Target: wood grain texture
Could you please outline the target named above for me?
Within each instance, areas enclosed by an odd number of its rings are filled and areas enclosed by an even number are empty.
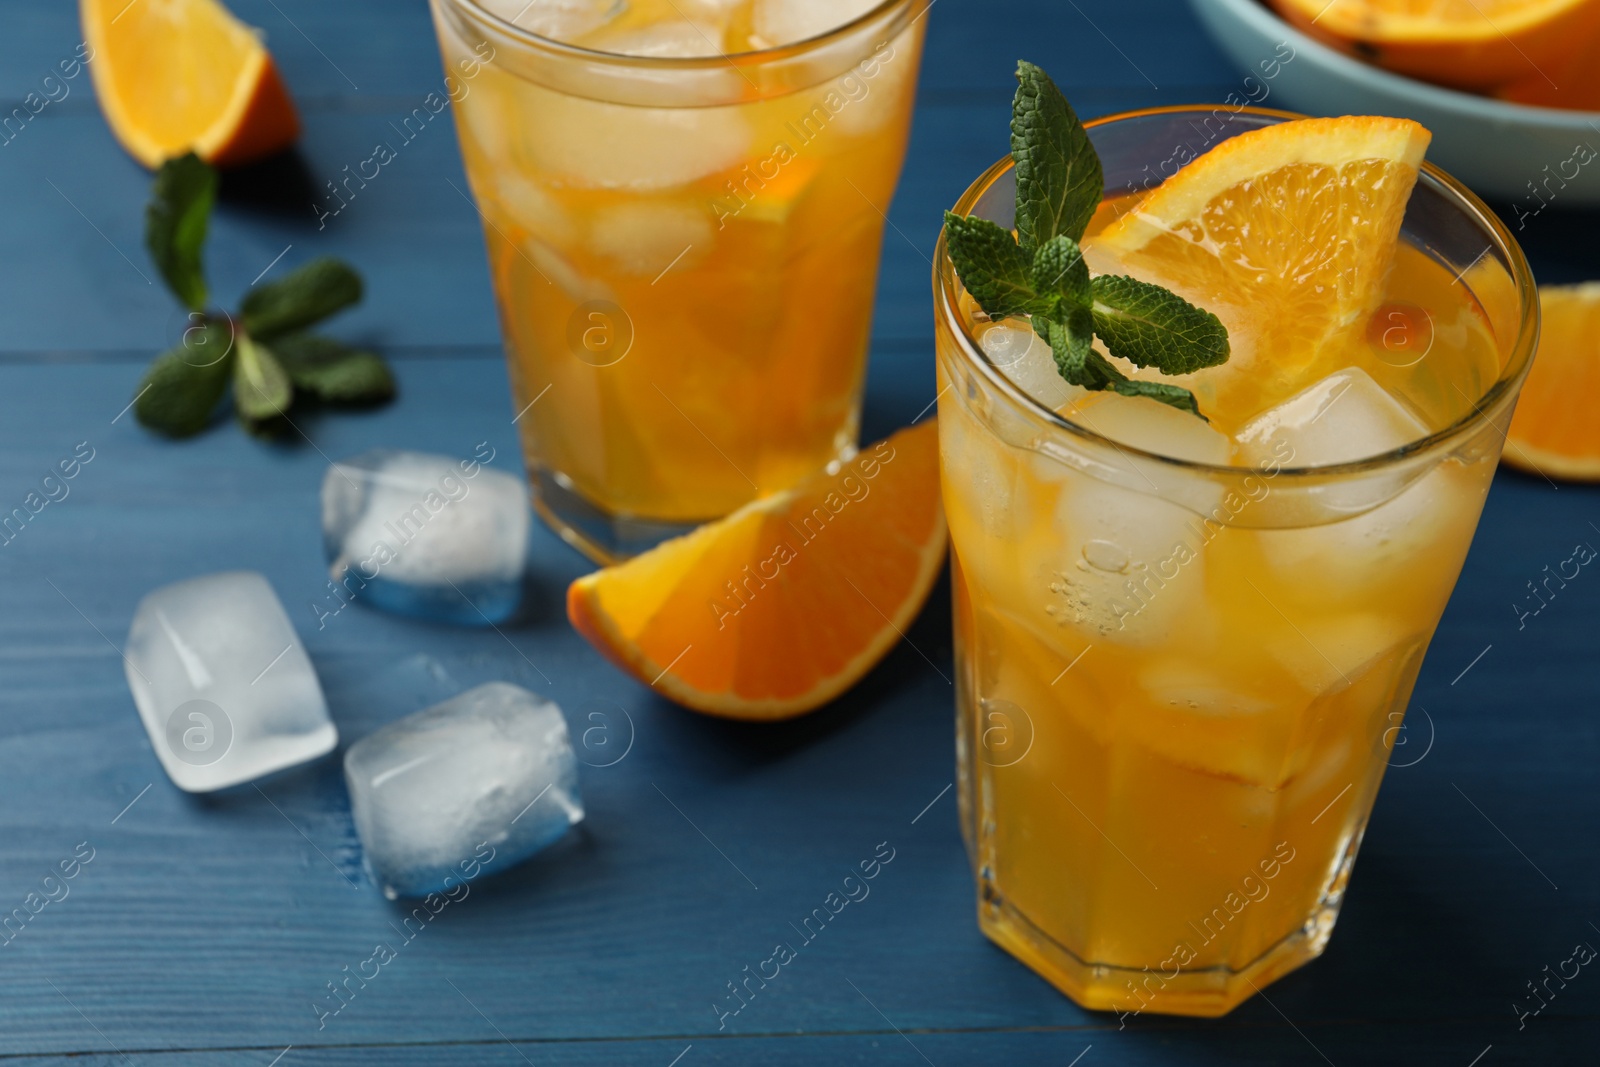
[[[239,291],[289,244],[284,266],[320,254],[346,255],[368,275],[370,299],[336,329],[395,356],[402,398],[383,412],[308,421],[305,443],[265,448],[227,426],[182,446],[152,439],[123,414],[146,357],[171,339],[173,312],[139,245],[147,178],[111,141],[82,78],[0,151],[0,509],[18,503],[51,465],[86,440],[96,457],[0,556],[0,913],[20,905],[52,866],[88,841],[95,858],[0,951],[0,1056],[18,1064],[225,1063],[294,1064],[672,1064],[1071,1064],[1093,1064],[1472,1063],[1578,1063],[1599,1037],[1600,979],[1585,972],[1520,1031],[1510,1003],[1582,939],[1600,943],[1596,693],[1600,584],[1586,573],[1521,630],[1510,603],[1579,541],[1600,543],[1596,491],[1505,473],[1496,481],[1472,555],[1421,676],[1408,735],[1382,793],[1342,921],[1326,957],[1221,1021],[1115,1020],[1082,1012],[977,934],[971,881],[954,820],[948,590],[942,588],[905,643],[844,701],[800,723],[762,729],[702,720],[665,704],[607,667],[564,623],[560,594],[585,564],[542,529],[532,545],[529,614],[500,633],[427,626],[353,607],[317,626],[324,574],[315,507],[326,461],[379,445],[466,454],[488,440],[504,469],[519,469],[480,236],[449,126],[430,129],[324,232],[299,197],[355,158],[441,76],[423,4],[240,0],[238,12],[264,29],[307,118],[300,177],[273,172],[229,185],[208,262],[219,293]],[[131,703],[117,650],[139,597],[169,580],[236,566],[265,572],[306,640],[345,743],[471,683],[505,677],[559,700],[578,731],[603,720],[633,747],[616,765],[583,769],[589,820],[564,846],[449,905],[320,1028],[316,1003],[405,919],[365,881],[336,757],[208,800],[182,795],[162,776]],[[913,418],[933,397],[927,271],[940,209],[1003,150],[1009,71],[1019,49],[1056,72],[1085,114],[1224,96],[1240,80],[1213,52],[1180,1],[940,0],[934,11],[914,143],[887,240],[865,426],[875,437]],[[795,962],[721,1029],[711,1005],[882,841],[897,858]],[[18,101],[78,40],[72,5],[4,2],[0,99]],[[1593,274],[1600,218],[1550,209],[1523,232],[1539,273],[1564,281]]]

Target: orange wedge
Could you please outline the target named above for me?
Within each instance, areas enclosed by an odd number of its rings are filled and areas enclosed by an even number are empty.
[[[1271,397],[1294,391],[1299,376],[1315,372],[1318,357],[1338,332],[1361,327],[1377,304],[1393,260],[1405,209],[1431,134],[1416,122],[1393,118],[1347,117],[1296,120],[1256,129],[1225,141],[1183,168],[1087,242],[1139,276],[1162,283],[1222,317],[1234,338],[1234,364],[1248,372],[1231,374],[1219,388],[1225,422],[1232,415],[1246,417],[1264,408]]]
[[[150,168],[192,149],[208,162],[223,166],[245,163],[271,155],[292,143],[300,130],[296,113],[274,63],[255,33],[213,0],[81,0],[81,18],[94,61],[90,65],[99,102],[113,133],[129,153]]]
[[[1600,3],[1595,0],[1270,0],[1288,22],[1335,47],[1392,71],[1443,85],[1478,91],[1490,90],[1549,71],[1574,55],[1593,29],[1600,25]]]
[[[755,501],[729,516],[626,562],[580,579],[568,589],[568,614],[575,628],[622,669],[677,703],[711,715],[751,721],[781,720],[812,710],[849,689],[889,652],[920,610],[941,568],[948,534],[939,492],[937,426],[931,420],[866,448],[853,459],[817,473],[791,490]]]
[[[1537,358],[1522,391],[1503,457],[1508,464],[1543,475],[1582,481],[1600,481],[1600,421],[1588,400],[1600,386],[1600,282],[1568,287],[1540,287],[1542,326]]]

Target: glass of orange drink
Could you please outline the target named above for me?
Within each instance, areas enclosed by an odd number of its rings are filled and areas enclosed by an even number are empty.
[[[943,239],[934,276],[942,481],[953,546],[961,816],[985,933],[1086,1008],[1215,1017],[1323,951],[1422,660],[1470,545],[1538,331],[1538,308],[1528,267],[1512,236],[1473,194],[1421,160],[1427,131],[1392,119],[1313,120],[1251,109],[1174,108],[1121,115],[1086,124],[1104,168],[1105,195],[1081,242],[1091,272],[1128,274],[1161,284],[1222,319],[1233,345],[1228,362],[1176,379],[1136,370],[1132,378],[1182,381],[1206,419],[1142,398],[1069,386],[1025,318],[991,320],[962,285]],[[1010,158],[980,177],[954,210],[1013,228],[1016,179]]]
[[[926,0],[432,0],[467,172],[483,223],[535,507],[564,538],[600,562],[613,562],[796,481],[854,450],[885,213],[903,165],[925,26]]]

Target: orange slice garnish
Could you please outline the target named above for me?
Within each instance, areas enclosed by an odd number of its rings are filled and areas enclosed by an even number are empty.
[[[1579,51],[1591,30],[1600,25],[1600,3],[1595,0],[1270,0],[1290,24],[1353,55],[1399,73],[1448,86],[1481,91],[1544,75]]]
[[[733,719],[774,721],[811,711],[852,687],[898,643],[923,605],[941,568],[948,534],[940,497],[936,426],[932,420],[893,436],[781,493],[757,500],[724,519],[571,584],[567,611],[575,628],[617,665],[664,696],[697,711]]]
[[[1187,165],[1087,242],[1136,275],[1171,287],[1195,303],[1217,313],[1229,327],[1234,353],[1228,367],[1242,371],[1217,380],[1224,421],[1238,421],[1300,387],[1336,334],[1360,327],[1379,303],[1395,253],[1405,209],[1431,134],[1416,122],[1392,118],[1344,117],[1290,121],[1250,131],[1225,141]]]
[[[1536,359],[1522,391],[1508,437],[1504,460],[1513,466],[1550,476],[1583,481],[1600,481],[1600,422],[1589,399],[1600,386],[1600,282],[1568,287],[1541,286],[1542,332]]]
[[[268,157],[293,142],[300,130],[296,113],[274,63],[255,33],[213,0],[81,0],[81,15],[86,39],[94,53],[90,66],[100,104],[113,133],[128,152],[149,168],[192,150],[209,163],[226,166]]]

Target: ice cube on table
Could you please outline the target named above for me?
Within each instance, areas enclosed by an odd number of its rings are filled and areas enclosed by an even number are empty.
[[[145,595],[135,611],[124,654],[126,676],[139,713],[159,761],[175,785],[188,792],[208,792],[236,785],[320,757],[335,748],[338,739],[317,676],[277,596],[262,574],[229,571],[170,584]]]
[[[370,876],[388,898],[424,896],[516,864],[559,839],[584,816],[575,758],[560,708],[519,687],[495,681],[388,725],[351,746],[344,761],[353,816]]]
[[[582,36],[595,32],[627,11],[627,0],[479,0],[485,10],[523,29],[545,37],[569,43]]]
[[[754,0],[753,25],[755,34],[770,46],[783,46],[816,37],[861,17],[878,6],[881,0]]]
[[[322,484],[322,529],[335,594],[340,601],[366,602],[390,611],[470,625],[492,624],[510,617],[520,604],[530,523],[526,492],[521,480],[475,461],[419,453],[375,450],[330,466]]]
[[[1362,370],[1354,367],[1335,372],[1252,419],[1236,434],[1240,459],[1249,467],[1271,463],[1292,467],[1329,465],[1373,457],[1425,437],[1429,431],[1420,419]]]
[[[1087,390],[1068,384],[1058,370],[1051,348],[1031,327],[1026,320],[1014,319],[990,324],[983,328],[978,339],[985,354],[1004,375],[1036,401],[1053,410],[1058,410],[1067,404],[1086,395]]]

